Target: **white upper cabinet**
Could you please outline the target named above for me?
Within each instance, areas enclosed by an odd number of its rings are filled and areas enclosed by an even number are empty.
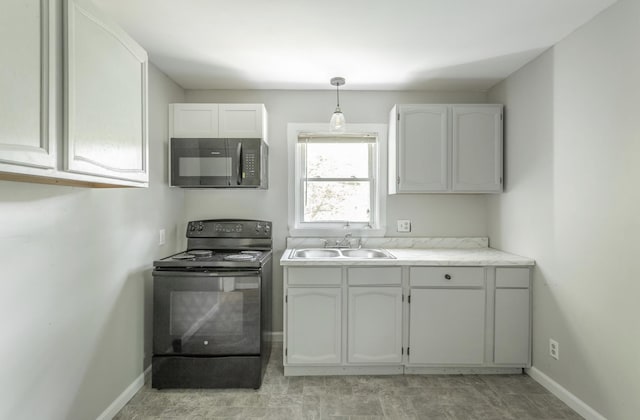
[[[435,105],[399,106],[398,113],[398,132],[397,143],[398,155],[396,183],[398,192],[447,191],[448,157],[448,110],[446,106]]]
[[[148,182],[147,106],[147,53],[121,29],[103,16],[86,0],[68,0],[66,4],[65,35],[65,82],[67,93],[65,100],[65,137],[67,141],[65,167],[67,171],[142,182]]]
[[[170,104],[170,136],[176,138],[215,138],[219,137],[219,104],[188,104]]]
[[[452,190],[456,192],[502,192],[502,105],[458,105],[452,107]]]
[[[266,134],[266,117],[266,113],[264,105],[260,104],[219,104],[219,135],[223,138],[263,138]]]
[[[477,105],[446,105],[420,104],[418,105],[396,105],[391,111],[389,151],[389,193],[489,193],[502,191],[502,105],[481,104]]]
[[[147,53],[115,24],[101,14],[89,0],[8,0],[0,3],[0,140],[0,179],[66,185],[98,187],[127,186],[147,187],[148,179],[147,102]]]
[[[181,103],[170,105],[170,136],[176,138],[261,138],[266,139],[266,110],[263,104],[208,104]]]
[[[38,168],[54,168],[56,164],[56,146],[50,124],[53,123],[49,99],[55,75],[51,47],[52,40],[50,2],[40,0],[3,0],[0,4],[0,98],[0,171],[12,170],[7,164],[28,167],[37,173]]]

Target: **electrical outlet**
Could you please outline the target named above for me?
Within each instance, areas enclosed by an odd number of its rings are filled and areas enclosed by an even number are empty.
[[[411,230],[411,221],[409,220],[397,220],[397,232],[410,232]]]
[[[158,245],[164,245],[166,242],[166,233],[165,229],[160,229],[159,232],[159,236]]]
[[[549,343],[549,353],[551,357],[557,360],[559,360],[559,343],[556,341],[550,338]]]

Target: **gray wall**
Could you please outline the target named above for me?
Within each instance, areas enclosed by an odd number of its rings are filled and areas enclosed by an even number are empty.
[[[533,360],[534,368],[545,374],[607,418],[613,420],[637,419],[640,412],[640,336],[638,328],[640,317],[640,267],[636,261],[640,253],[640,148],[640,50],[637,45],[640,38],[640,1],[621,0],[495,88],[490,94],[490,100],[506,103],[506,193],[489,199],[490,235],[493,246],[536,258],[538,264],[534,275]],[[548,356],[549,337],[558,340],[560,347],[560,361]]]
[[[288,184],[287,123],[327,123],[335,107],[335,92],[328,87],[327,91],[189,91],[185,93],[187,102],[233,103],[237,102],[264,103],[268,111],[270,155],[269,162],[270,180],[269,189],[264,191],[210,190],[187,190],[185,194],[185,215],[182,230],[186,221],[203,218],[235,217],[264,219],[273,221],[275,258],[279,260],[285,247],[285,239],[288,234],[287,217]],[[486,195],[397,195],[387,197],[387,236],[399,236],[395,229],[397,219],[412,219],[412,236],[487,236]],[[480,103],[486,101],[486,93],[446,92],[388,92],[350,91],[341,91],[341,106],[348,123],[388,123],[389,113],[395,103]],[[277,262],[274,266],[274,330],[282,331],[282,268]]]
[[[0,297],[0,328],[2,332],[0,390],[0,419],[93,419],[104,411],[143,371],[150,358],[150,330],[151,264],[154,258],[168,254],[176,248],[176,227],[182,214],[184,192],[167,188],[165,181],[167,122],[167,103],[183,100],[184,91],[154,67],[149,68],[150,187],[146,189],[92,189],[0,181],[0,278],[3,282]],[[161,226],[167,228],[167,245],[158,248],[158,230]]]

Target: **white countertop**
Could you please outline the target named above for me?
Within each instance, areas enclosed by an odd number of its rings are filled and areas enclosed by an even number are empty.
[[[416,265],[429,266],[534,266],[536,262],[530,258],[517,255],[484,246],[468,247],[454,247],[449,248],[435,247],[413,247],[409,244],[405,247],[392,247],[398,243],[388,243],[391,247],[377,246],[382,244],[367,243],[362,247],[384,249],[396,257],[392,259],[380,258],[363,259],[359,258],[290,258],[294,249],[311,248],[321,248],[313,245],[307,241],[299,243],[289,243],[289,246],[295,246],[295,248],[287,248],[284,252],[279,264],[286,266],[350,265],[396,266]],[[469,243],[468,237],[459,243]]]

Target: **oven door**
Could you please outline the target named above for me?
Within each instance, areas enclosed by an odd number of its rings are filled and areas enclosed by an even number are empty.
[[[153,346],[154,356],[171,355],[260,355],[260,344],[261,308],[260,295],[261,279],[260,272],[255,270],[227,272],[197,272],[161,271],[155,270],[153,274],[154,280],[154,334]]]

